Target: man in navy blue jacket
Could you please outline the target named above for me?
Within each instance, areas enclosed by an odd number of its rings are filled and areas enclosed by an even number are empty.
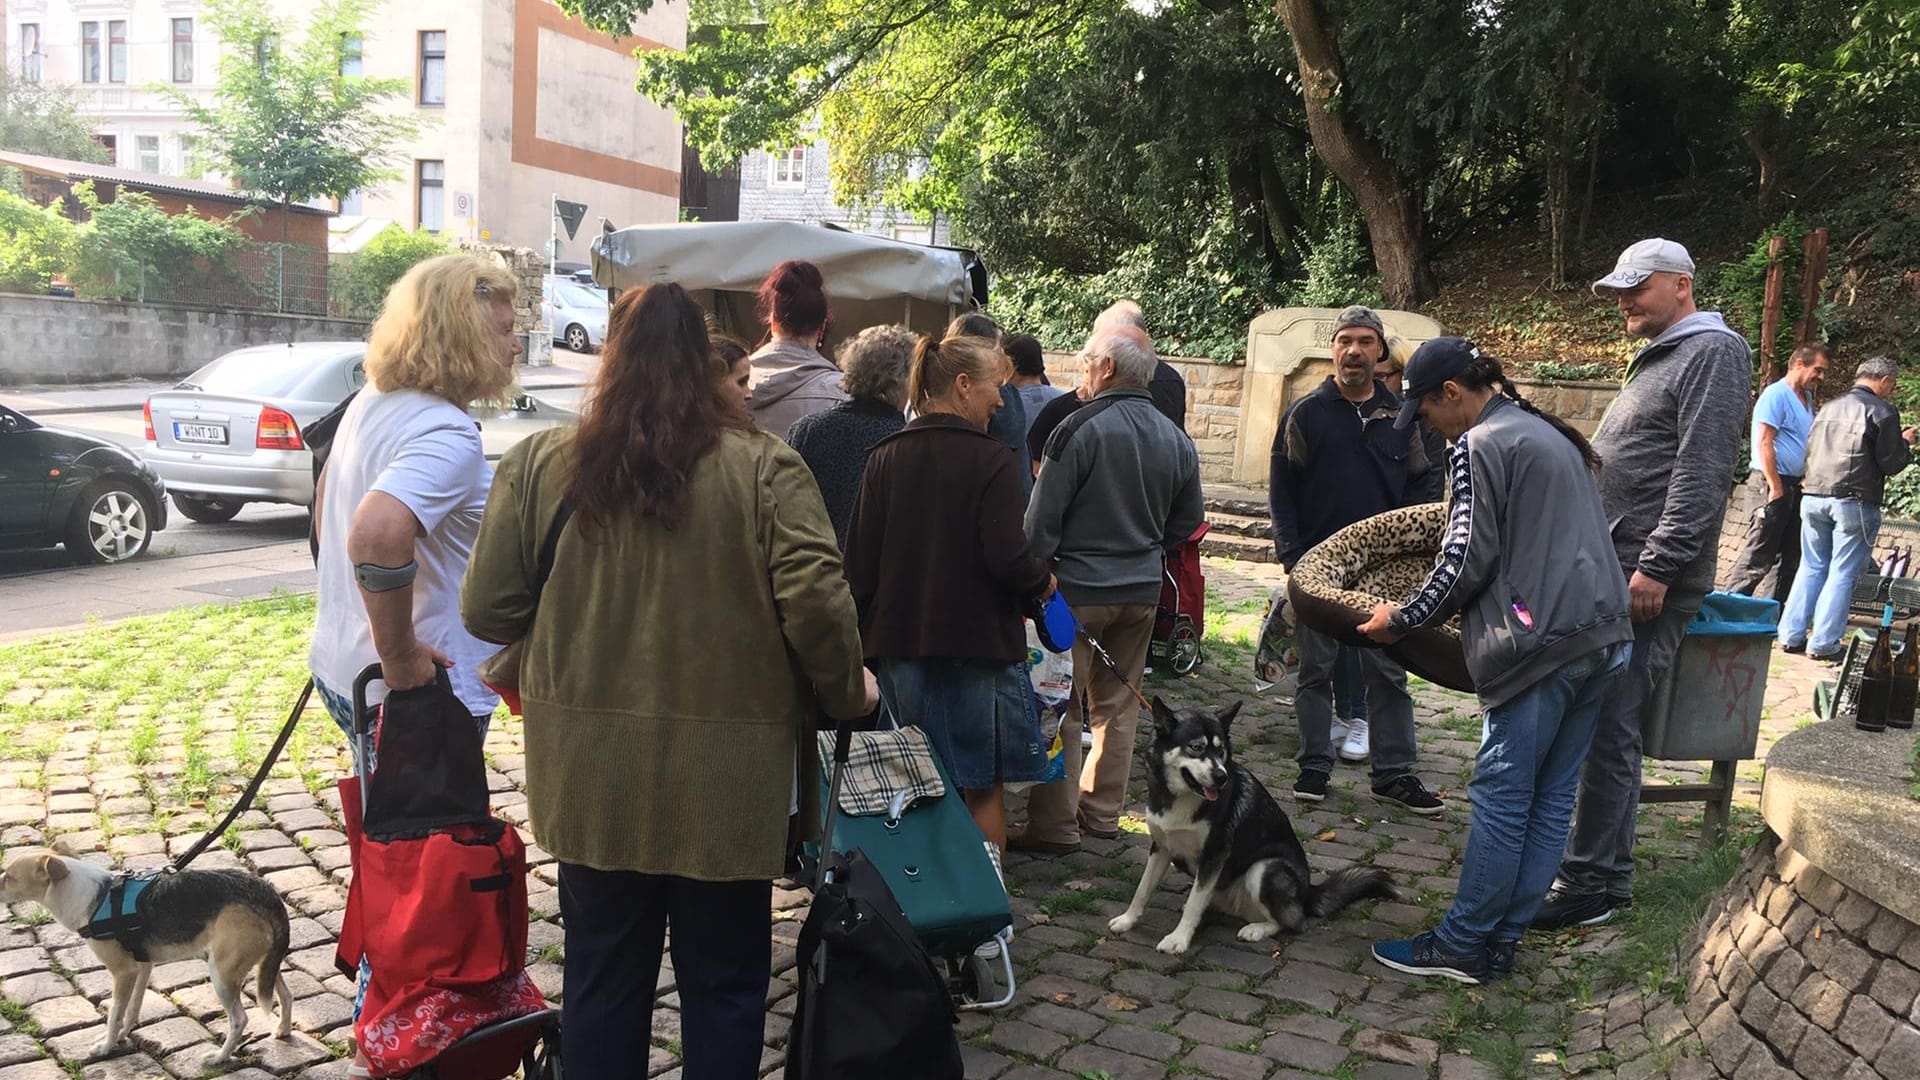
[[[1332,348],[1335,372],[1324,384],[1295,402],[1282,417],[1271,452],[1270,507],[1278,557],[1287,570],[1308,550],[1349,524],[1420,500],[1430,464],[1414,431],[1394,427],[1402,401],[1375,378],[1376,366],[1385,353],[1385,328],[1378,314],[1368,307],[1354,304],[1335,319]],[[1360,652],[1369,714],[1372,788],[1376,797],[1420,814],[1438,814],[1445,807],[1412,772],[1417,757],[1412,709],[1405,670],[1375,649]],[[1300,667],[1294,705],[1301,732],[1300,773],[1293,792],[1297,800],[1324,800],[1334,759],[1331,681],[1339,644],[1303,624],[1295,628]]]

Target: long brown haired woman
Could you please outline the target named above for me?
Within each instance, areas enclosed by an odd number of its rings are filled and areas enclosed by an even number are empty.
[[[683,1068],[689,1077],[748,1080],[758,1073],[770,958],[770,885],[782,870],[797,760],[802,794],[817,792],[811,718],[816,706],[841,719],[864,716],[878,698],[861,662],[855,613],[823,502],[802,460],[779,439],[760,433],[721,395],[721,370],[698,307],[678,285],[658,284],[622,296],[614,311],[596,386],[578,429],[542,432],[516,445],[501,461],[463,594],[464,620],[476,635],[495,641],[526,640],[521,675],[529,807],[534,838],[557,859],[565,934],[566,1060],[575,1080],[627,1077],[647,1055],[663,932],[669,923],[682,1012]],[[534,579],[537,551],[564,504],[571,512],[543,590]]]

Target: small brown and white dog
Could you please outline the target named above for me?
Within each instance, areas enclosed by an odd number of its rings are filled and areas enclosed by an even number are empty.
[[[206,957],[215,991],[230,1022],[225,1042],[211,1064],[230,1060],[249,1023],[240,992],[249,974],[257,973],[255,1000],[271,1015],[277,993],[279,1038],[290,1033],[292,996],[280,969],[289,949],[290,925],[285,905],[267,882],[238,870],[185,871],[162,874],[147,886],[141,903],[147,959],[144,963],[113,938],[88,938],[86,942],[114,978],[105,1036],[89,1052],[90,1058],[105,1055],[136,1027],[153,964]],[[107,869],[83,860],[47,853],[20,856],[10,861],[0,875],[0,899],[38,902],[63,926],[78,933],[93,920],[107,894],[113,876]]]

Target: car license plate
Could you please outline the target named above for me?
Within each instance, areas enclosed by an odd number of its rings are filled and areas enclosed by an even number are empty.
[[[226,428],[220,425],[187,423],[176,422],[173,426],[176,442],[222,445],[226,445],[228,441]]]

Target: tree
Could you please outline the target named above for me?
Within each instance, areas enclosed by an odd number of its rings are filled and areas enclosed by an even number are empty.
[[[0,63],[0,149],[87,162],[102,162],[107,158],[104,149],[94,138],[89,123],[79,115],[70,94],[63,87],[26,81]]]
[[[1431,297],[1437,290],[1426,248],[1424,210],[1412,187],[1340,100],[1345,77],[1339,46],[1332,29],[1314,0],[1278,0],[1276,7],[1293,42],[1306,109],[1307,124],[1316,153],[1353,196],[1367,224],[1386,302],[1399,307],[1413,306]]]
[[[342,198],[375,182],[400,175],[389,166],[405,143],[420,130],[412,114],[379,107],[408,91],[407,80],[342,75],[342,43],[358,36],[379,0],[327,0],[314,9],[304,35],[295,40],[290,23],[275,16],[265,0],[208,0],[202,19],[223,45],[211,105],[168,88],[175,100],[202,129],[197,154],[243,190],[281,205],[284,216],[292,205],[323,197]]]
[[[447,239],[424,230],[410,232],[391,224],[369,241],[348,260],[344,275],[344,285],[339,294],[340,306],[348,316],[369,319],[377,315],[392,285],[417,263],[453,250]]]
[[[88,220],[75,229],[68,275],[77,290],[86,295],[117,299],[146,299],[150,291],[232,272],[230,259],[246,239],[233,222],[247,210],[221,221],[203,219],[189,206],[180,214],[167,214],[150,194],[122,188],[111,202],[100,201],[90,180],[74,185],[73,194],[87,212]]]

